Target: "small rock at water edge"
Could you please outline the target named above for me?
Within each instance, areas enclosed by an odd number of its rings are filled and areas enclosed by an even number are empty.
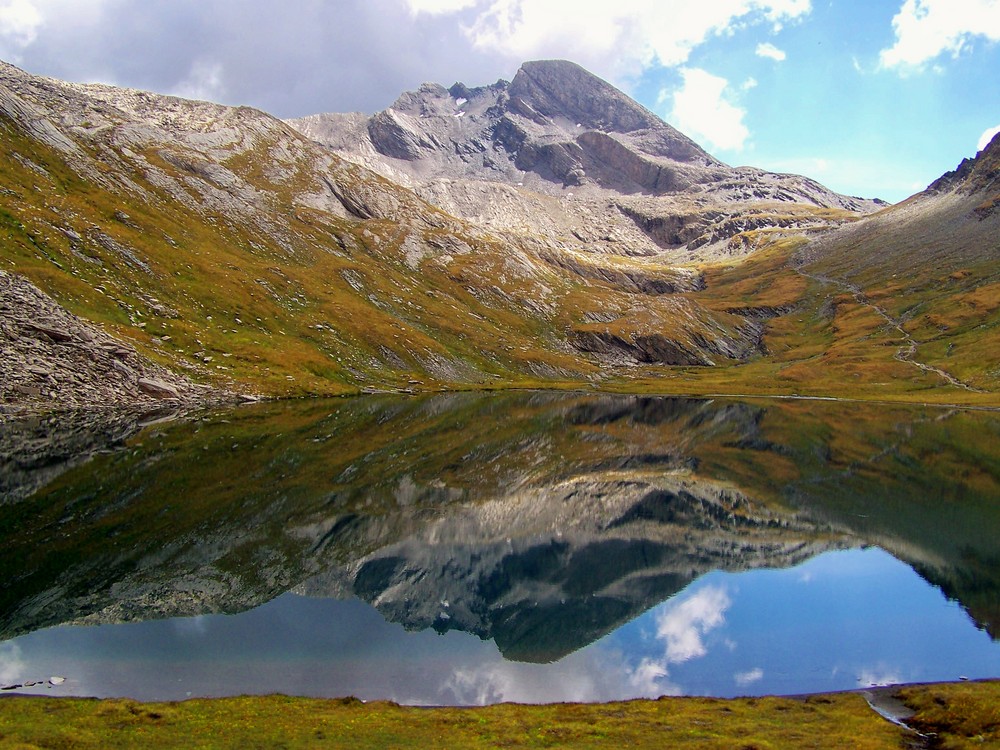
[[[137,383],[138,388],[143,392],[156,398],[164,399],[171,398],[179,398],[179,393],[174,387],[161,381],[147,378],[140,378]]]

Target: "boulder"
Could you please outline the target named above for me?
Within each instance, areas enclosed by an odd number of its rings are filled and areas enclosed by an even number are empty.
[[[173,386],[162,381],[148,378],[140,378],[137,382],[137,386],[142,392],[159,399],[176,399],[180,397],[178,390]]]
[[[75,336],[64,329],[49,325],[37,323],[29,323],[28,327],[35,331],[43,334],[55,342],[60,343],[71,341]]]

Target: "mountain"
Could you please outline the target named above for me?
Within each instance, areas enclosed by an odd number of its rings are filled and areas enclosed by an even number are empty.
[[[208,398],[537,386],[706,393],[729,392],[993,401],[1000,373],[992,360],[973,355],[995,347],[995,144],[921,195],[894,208],[833,193],[807,178],[726,166],[625,95],[570,62],[527,62],[512,81],[481,87],[425,85],[377,115],[325,115],[286,124],[264,112],[105,86],[60,82],[0,63],[0,265],[4,324],[0,326],[0,400],[5,411],[125,403],[202,403]],[[893,279],[909,263],[914,284]]]
[[[587,252],[633,255],[656,255],[676,262],[745,253],[750,245],[729,242],[736,234],[760,227],[803,227],[827,224],[836,211],[865,214],[887,204],[839,195],[806,178],[746,167],[730,168],[711,156],[697,144],[610,85],[569,61],[536,61],[523,64],[512,80],[472,89],[458,82],[448,89],[432,83],[402,95],[392,106],[370,117],[353,114],[320,114],[288,122],[298,130],[349,160],[362,164],[401,184],[442,209],[494,231],[536,234],[542,226],[547,233],[560,233]]]

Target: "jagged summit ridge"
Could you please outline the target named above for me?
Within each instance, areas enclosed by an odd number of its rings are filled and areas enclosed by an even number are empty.
[[[404,93],[390,107],[370,117],[357,114],[320,114],[288,122],[304,135],[409,188],[446,211],[492,230],[588,236],[591,252],[654,256],[669,250],[671,260],[746,251],[746,247],[728,245],[735,233],[764,226],[799,226],[816,222],[815,208],[865,213],[881,206],[878,202],[838,195],[809,178],[725,165],[679,131],[608,83],[568,60],[524,62],[510,83],[502,80],[486,86],[424,84],[416,91]],[[764,204],[775,204],[781,217],[740,218]],[[617,229],[618,244],[592,240]],[[539,194],[560,199],[558,203],[539,201]]]
[[[684,161],[699,161],[709,164],[720,164],[692,141],[651,112],[614,87],[572,62],[561,60],[527,62],[523,64],[512,81],[509,91],[512,108],[527,116],[538,115],[551,120],[565,118],[581,127],[597,131],[622,134],[655,129],[664,137],[675,142],[675,148],[654,154]]]
[[[982,209],[988,213],[1000,204],[1000,134],[996,134],[991,140],[975,157],[963,159],[956,169],[941,176],[928,187],[927,192],[934,194],[955,190],[968,194],[979,193],[991,194]]]
[[[543,192],[591,183],[622,193],[660,193],[677,191],[697,182],[702,175],[687,174],[681,165],[691,163],[705,168],[724,166],[684,135],[609,84],[569,61],[533,61],[523,64],[511,81],[473,88],[458,82],[448,89],[437,84],[425,83],[417,91],[403,93],[390,107],[364,120],[355,115],[316,115],[291,122],[305,134],[335,149],[411,162],[400,170],[418,179],[432,177],[471,178],[527,185]]]

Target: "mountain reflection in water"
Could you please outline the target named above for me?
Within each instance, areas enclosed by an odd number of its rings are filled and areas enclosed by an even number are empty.
[[[7,584],[0,595],[0,634],[7,640],[58,623],[116,623],[245,611],[281,597],[240,622],[288,607],[336,607],[337,623],[365,617],[353,602],[313,603],[301,598],[362,599],[408,630],[462,631],[496,643],[495,674],[545,673],[588,662],[592,683],[632,685],[605,698],[675,691],[727,693],[720,683],[683,675],[689,663],[711,664],[704,640],[731,623],[747,583],[712,584],[736,571],[780,569],[737,577],[740,582],[814,568],[825,560],[864,560],[862,578],[902,571],[942,602],[946,600],[881,551],[822,553],[878,545],[960,604],[979,626],[996,635],[1000,606],[1000,418],[987,412],[811,402],[757,402],[549,393],[376,398],[261,405],[133,430],[98,425],[87,440],[26,441],[25,435],[54,432],[54,425],[11,424],[6,444],[40,446],[31,456],[8,449],[0,517],[0,572]],[[715,669],[736,692],[812,690],[771,652],[759,664]],[[459,669],[451,667],[452,692],[407,702],[472,702],[510,698],[500,687],[483,688],[481,643],[474,638],[457,652],[481,653]],[[44,638],[74,639],[109,629],[63,628],[0,643],[2,680],[19,679],[5,663]],[[998,647],[953,604],[953,615],[966,624],[989,677]],[[784,629],[788,605],[757,614],[755,643]],[[279,690],[316,694],[312,688],[276,685],[276,668],[262,686],[233,685],[232,692]],[[671,641],[668,613],[686,605],[694,624]],[[637,629],[668,644],[643,656]],[[927,663],[900,671],[895,679],[926,679]],[[326,662],[315,652],[293,657],[300,670]],[[350,691],[366,697],[397,697],[360,683]],[[150,621],[140,639],[164,642]],[[93,454],[89,461],[70,454],[67,444]],[[282,630],[260,626],[259,632],[281,641]],[[878,675],[877,664],[843,670]],[[145,694],[132,677],[128,694]],[[857,622],[878,620],[875,608]],[[746,638],[730,637],[747,654]],[[599,649],[578,650],[602,638]]]

